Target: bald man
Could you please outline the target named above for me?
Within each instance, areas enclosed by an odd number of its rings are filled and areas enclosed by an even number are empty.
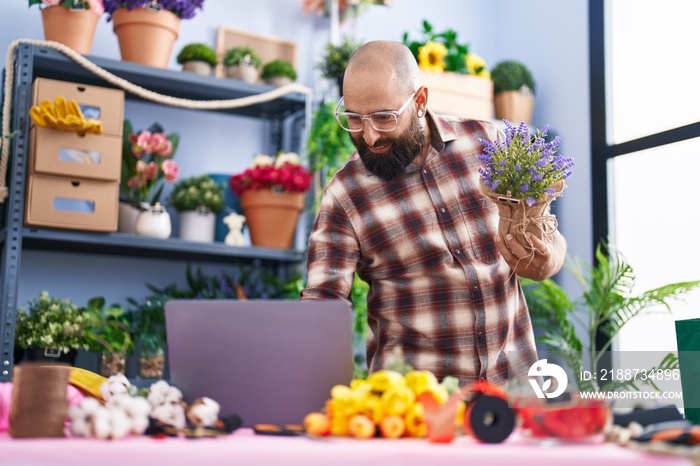
[[[367,358],[370,372],[382,369],[386,355],[397,345],[401,345],[408,363],[417,369],[432,371],[440,380],[447,375],[458,377],[463,384],[483,379],[501,385],[511,377],[525,374],[536,357],[532,324],[516,274],[539,280],[550,277],[561,268],[567,248],[563,237],[556,231],[552,245],[531,238],[539,252],[531,261],[517,261],[528,253],[514,238],[497,236],[498,215],[496,206],[478,191],[481,145],[478,139],[499,140],[504,136],[492,123],[436,115],[428,109],[429,89],[420,85],[418,67],[409,49],[399,42],[377,41],[364,44],[351,57],[344,76],[344,95],[336,110],[336,119],[349,134],[357,150],[326,187],[315,226],[309,239],[307,287],[302,291],[302,299],[349,299],[355,272],[369,284]]]

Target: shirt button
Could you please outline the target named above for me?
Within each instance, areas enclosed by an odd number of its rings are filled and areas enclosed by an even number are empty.
[[[456,255],[460,255],[461,254],[461,250],[460,249],[456,249],[455,252]]]
[[[440,212],[444,214],[446,211],[446,210],[447,209],[443,208],[438,209],[440,210]]]
[[[427,175],[428,174],[428,170],[426,168],[425,170],[424,168],[423,173]]]
[[[478,286],[474,285],[476,286],[473,286],[473,290],[476,291],[478,291]]]

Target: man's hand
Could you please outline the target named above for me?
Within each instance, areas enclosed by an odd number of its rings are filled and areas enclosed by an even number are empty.
[[[558,272],[562,267],[566,253],[566,242],[559,232],[555,230],[552,243],[547,244],[530,233],[526,233],[534,246],[533,253],[528,253],[524,246],[518,242],[514,236],[509,234],[504,238],[498,234],[494,239],[497,248],[505,260],[517,275],[539,281],[549,278]]]

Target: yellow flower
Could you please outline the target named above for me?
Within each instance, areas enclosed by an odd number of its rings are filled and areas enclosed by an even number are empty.
[[[346,386],[340,385],[336,385],[331,390],[331,396],[335,412],[347,417],[357,414],[361,410],[366,398],[369,396],[369,391],[361,389],[352,389]]]
[[[359,414],[363,414],[372,420],[372,422],[379,425],[386,415],[383,409],[380,396],[376,395],[369,395],[364,401],[362,405],[359,410]]]
[[[427,371],[414,370],[406,374],[405,378],[407,386],[410,388],[418,395],[427,389],[430,385],[438,385],[437,379],[431,371]]]
[[[425,437],[427,434],[427,425],[424,419],[424,409],[422,403],[414,403],[404,416],[407,431],[411,437]]]
[[[455,424],[458,428],[459,427],[463,426],[464,420],[465,411],[466,407],[466,403],[462,401],[460,401],[455,418]]]
[[[429,41],[418,49],[418,61],[420,67],[428,71],[439,72],[443,72],[446,67],[446,64],[443,59],[448,53],[447,49],[443,43]]]
[[[485,60],[481,57],[473,53],[470,53],[465,56],[465,63],[468,73],[477,76],[485,78],[490,79],[490,73],[487,68]]]
[[[419,393],[415,393],[418,395],[424,392],[428,392],[432,394],[438,404],[445,403],[449,397],[448,390],[443,386],[438,384],[434,384],[427,387]]]
[[[359,390],[372,391],[372,385],[369,381],[362,379],[353,379],[350,384],[350,388],[354,390]]]
[[[394,386],[401,386],[405,385],[405,380],[403,375],[399,372],[387,370],[380,370],[369,375],[367,380],[371,385],[374,392],[382,393],[390,388]]]
[[[337,400],[327,400],[326,405],[326,409],[330,423],[330,432],[332,435],[345,436],[349,434],[349,416],[337,409]]]
[[[394,387],[390,388],[383,393],[381,400],[382,409],[385,414],[390,415],[402,415],[415,403],[415,393],[409,388],[404,386],[400,387]]]

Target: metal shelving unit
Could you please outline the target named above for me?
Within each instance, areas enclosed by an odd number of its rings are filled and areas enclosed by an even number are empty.
[[[14,332],[19,273],[22,249],[155,258],[182,261],[196,261],[226,263],[244,262],[274,269],[278,276],[286,275],[289,270],[302,264],[306,251],[247,247],[233,247],[218,243],[196,243],[173,238],[165,240],[118,233],[98,233],[29,227],[24,227],[25,187],[27,175],[32,84],[35,78],[42,77],[104,87],[115,87],[57,51],[29,44],[20,44],[15,54],[14,67],[15,81],[11,95],[1,97],[11,99],[12,113],[10,125],[15,134],[10,141],[10,155],[7,184],[9,196],[0,210],[1,227],[0,232],[0,381],[10,381],[13,364]],[[161,94],[193,100],[221,100],[242,98],[271,90],[273,86],[250,84],[238,81],[154,68],[132,63],[95,57],[87,57],[94,63],[112,73],[142,87]],[[235,109],[211,110],[228,114],[266,120],[270,122],[270,139],[277,150],[281,149],[289,131],[292,150],[299,151],[302,139],[301,134],[308,125],[311,113],[311,96],[298,93],[286,95],[272,101]],[[126,99],[142,100],[128,92]]]

